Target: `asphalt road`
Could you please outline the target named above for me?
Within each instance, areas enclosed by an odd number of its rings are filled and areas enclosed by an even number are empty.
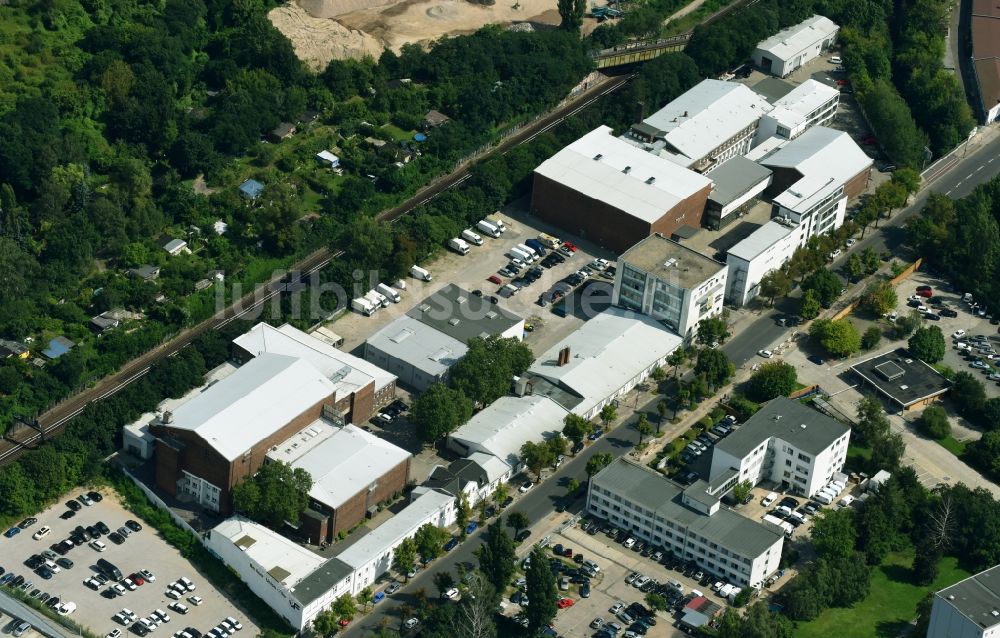
[[[557,503],[566,493],[566,483],[574,477],[582,486],[587,478],[585,469],[587,461],[595,454],[609,452],[616,458],[624,455],[633,449],[638,442],[637,432],[630,426],[637,417],[633,417],[590,445],[575,457],[569,457],[559,469],[534,486],[528,493],[521,495],[500,515],[515,511],[523,512],[534,525],[545,518],[557,516],[554,511]],[[401,606],[406,605],[417,609],[415,593],[422,588],[430,599],[435,599],[439,594],[433,582],[433,574],[443,570],[456,574],[456,566],[465,563],[478,564],[474,553],[481,544],[480,536],[483,530],[479,529],[451,552],[430,564],[392,597],[377,605],[373,612],[349,628],[343,636],[357,636],[368,635],[377,629],[384,620],[391,629],[399,629],[402,622]],[[582,510],[585,503],[584,492],[581,488],[580,496],[567,511],[572,513]],[[645,412],[655,412],[655,399],[643,407]],[[535,533],[525,542],[532,544],[542,539],[540,534]]]
[[[990,143],[964,154],[965,149],[961,147],[952,155],[940,161],[924,173],[926,187],[918,193],[912,205],[893,214],[892,219],[880,221],[877,229],[869,229],[864,237],[829,266],[832,271],[842,267],[852,252],[858,252],[870,247],[879,252],[887,249],[897,254],[904,239],[903,225],[907,219],[921,210],[931,192],[945,194],[954,199],[961,198],[971,193],[975,187],[991,179],[1000,172],[1000,137]],[[776,318],[783,314],[797,314],[800,293],[797,289],[787,298],[776,303],[775,308],[762,312],[761,316],[724,344],[723,350],[734,364],[739,367],[756,358],[759,350],[768,348],[785,337],[793,329],[776,325]]]
[[[0,609],[8,616],[15,617],[31,624],[35,631],[51,638],[70,638],[76,634],[66,630],[32,608],[4,592],[0,591]],[[5,625],[10,622],[10,618],[5,617],[1,623]]]

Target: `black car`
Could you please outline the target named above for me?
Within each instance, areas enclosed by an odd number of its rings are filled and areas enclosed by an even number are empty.
[[[817,365],[823,365],[826,361],[818,355],[809,355],[807,358],[809,361]]]
[[[63,557],[57,560],[56,562],[61,568],[66,569],[73,569],[74,565],[73,561],[67,558]]]
[[[508,496],[501,504],[501,508],[505,508],[509,506],[509,505],[513,503],[513,498],[512,496]]]
[[[591,591],[589,581],[581,584],[579,591],[581,598],[589,598]]]
[[[100,502],[103,500],[103,496],[99,492],[93,491],[89,491],[87,495],[92,501],[96,502]]]
[[[30,569],[34,569],[38,567],[44,563],[44,559],[40,555],[34,554],[24,561],[24,565]]]
[[[71,510],[67,510],[61,514],[60,518],[64,520],[68,520],[74,517],[76,513],[75,511]]]
[[[75,500],[71,500],[66,503],[67,507],[75,512],[80,511],[83,507],[80,503]]]
[[[101,531],[97,527],[96,525],[86,526],[86,531],[92,539],[99,539],[103,535]]]
[[[938,314],[942,317],[954,318],[958,317],[957,311],[947,308],[942,308]]]
[[[109,527],[102,521],[98,521],[94,526],[103,534],[106,535],[110,533]]]
[[[113,532],[108,535],[108,539],[115,544],[119,545],[123,544],[125,540],[123,536],[117,532]]]
[[[141,623],[137,622],[130,627],[130,631],[141,637],[143,637],[149,634],[149,629]]]
[[[18,527],[23,530],[37,523],[37,518],[32,517],[28,517],[18,524]]]
[[[799,502],[795,499],[791,497],[786,496],[780,501],[779,506],[786,506],[790,509],[794,509],[799,506]]]
[[[202,637],[202,633],[194,628],[189,627],[184,630],[194,638],[200,638]]]
[[[125,524],[128,528],[134,532],[138,532],[142,530],[142,526],[134,520],[128,519]]]
[[[46,607],[53,608],[61,602],[60,597],[56,596],[53,596],[46,601]]]
[[[395,408],[401,411],[406,411],[409,406],[405,402],[400,399],[395,399],[391,405]]]
[[[36,573],[44,579],[47,580],[51,579],[53,576],[53,572],[46,567],[42,566],[36,570]]]

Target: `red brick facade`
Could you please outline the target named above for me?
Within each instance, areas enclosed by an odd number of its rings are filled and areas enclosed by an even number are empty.
[[[684,225],[700,228],[708,196],[711,190],[711,184],[663,212],[662,216],[652,224],[601,201],[586,196],[564,185],[536,173],[534,179],[531,206],[532,214],[573,234],[615,251],[621,253],[639,241],[657,232],[669,237]]]
[[[339,533],[347,531],[366,518],[367,510],[381,502],[391,499],[394,495],[403,491],[409,479],[411,456],[374,481],[376,488],[362,490],[335,509],[319,506],[314,508],[324,514],[329,514],[329,522],[326,526],[327,532],[327,541],[332,542]]]
[[[165,425],[153,425],[149,430],[158,437],[156,448],[156,485],[169,494],[177,496],[177,484],[184,470],[211,483],[220,489],[219,508],[221,515],[232,514],[231,489],[244,478],[255,473],[264,462],[267,451],[273,446],[287,439],[320,417],[324,405],[332,407],[332,398],[326,398],[311,406],[269,436],[259,441],[251,443],[249,448],[240,458],[230,461],[220,454],[194,431]],[[238,426],[233,433],[233,437],[240,437]]]

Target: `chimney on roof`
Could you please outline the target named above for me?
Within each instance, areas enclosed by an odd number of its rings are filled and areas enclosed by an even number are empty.
[[[559,352],[558,364],[560,367],[565,365],[569,362],[570,354],[570,347],[565,347]]]
[[[162,416],[162,424],[168,424],[172,423],[173,419],[172,412],[170,411],[165,411]]]

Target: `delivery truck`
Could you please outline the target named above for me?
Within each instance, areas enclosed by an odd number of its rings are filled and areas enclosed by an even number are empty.
[[[384,296],[394,303],[399,303],[401,298],[399,294],[396,290],[389,286],[383,283],[379,283],[376,287],[377,291]]]
[[[432,280],[432,276],[429,271],[423,268],[416,265],[412,265],[410,270],[410,274],[413,278],[424,281],[428,282]]]
[[[380,307],[388,307],[389,301],[385,296],[372,289],[367,292],[365,296],[368,299],[375,305],[376,309]]]
[[[352,299],[351,306],[352,310],[366,316],[371,316],[375,313],[376,309],[370,300],[364,297]]]
[[[483,240],[480,235],[476,233],[471,229],[467,229],[462,231],[461,238],[474,245],[479,246],[483,245]]]
[[[485,220],[496,226],[501,233],[508,231],[508,225],[500,215],[499,213],[494,213],[487,216]]]
[[[486,220],[480,220],[476,226],[478,229],[487,235],[494,238],[500,238],[501,232],[497,226]]]
[[[464,255],[468,255],[470,248],[467,242],[462,239],[458,238],[453,238],[448,241],[448,248],[459,254]]]

